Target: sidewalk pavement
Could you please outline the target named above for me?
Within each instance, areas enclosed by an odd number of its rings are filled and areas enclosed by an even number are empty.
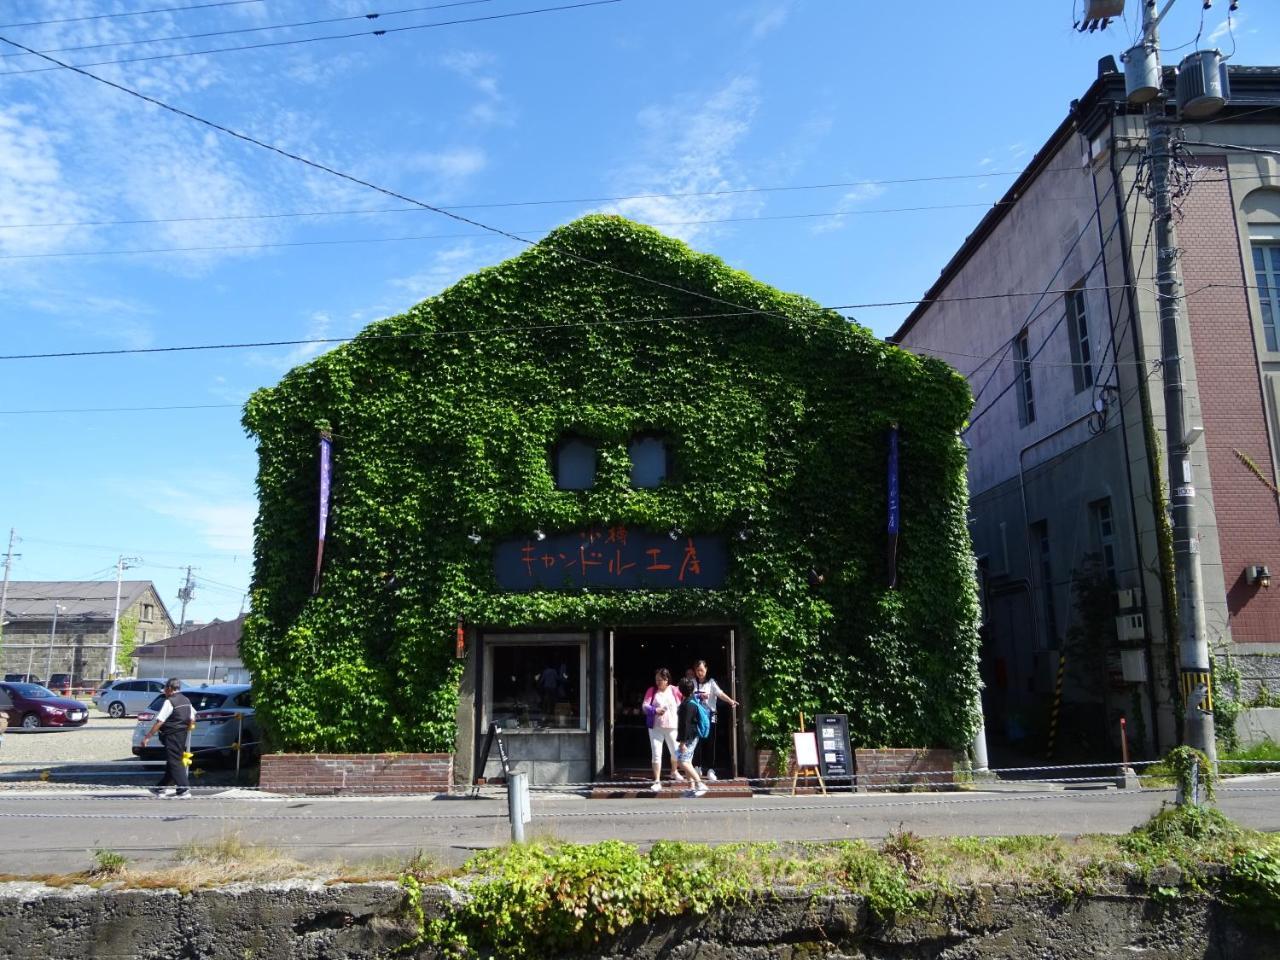
[[[263,795],[255,791],[222,790],[183,802],[152,799],[137,787],[56,788],[0,791],[0,828],[6,839],[0,854],[0,873],[69,872],[89,867],[94,849],[108,848],[138,862],[164,862],[185,844],[210,842],[233,835],[307,861],[358,861],[425,851],[443,863],[458,864],[477,850],[507,843],[510,836],[505,794],[495,789],[476,797],[301,798]],[[760,795],[750,798],[588,800],[583,796],[534,792],[527,837],[587,842],[613,838],[645,845],[661,839],[716,843],[747,841],[813,841],[882,838],[900,828],[925,836],[1120,833],[1140,824],[1173,799],[1173,790],[1101,790],[1079,791],[834,794],[827,796]],[[1219,808],[1245,826],[1280,832],[1280,775],[1235,781],[1219,788]]]

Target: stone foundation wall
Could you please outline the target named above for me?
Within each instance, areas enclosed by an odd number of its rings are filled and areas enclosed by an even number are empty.
[[[438,793],[447,791],[452,784],[453,754],[421,753],[398,754],[268,754],[261,757],[259,787],[269,792],[315,794],[369,794]]]
[[[1073,899],[1020,896],[1013,887],[980,887],[936,902],[922,914],[895,924],[876,921],[861,898],[779,892],[736,908],[678,917],[626,931],[582,960],[653,960],[697,957],[701,960],[796,960],[800,958],[879,960],[931,957],[979,960],[1066,960],[1140,955],[1158,960],[1203,960],[1206,956],[1280,960],[1280,940],[1205,897],[1185,896],[1157,904],[1145,895],[1120,893]],[[0,955],[15,960],[69,960],[87,957],[148,960],[198,956],[202,960],[368,960],[390,956],[418,932],[406,909],[405,892],[395,883],[343,884],[293,881],[258,886],[238,885],[198,891],[53,888],[37,883],[0,883]],[[427,918],[448,910],[459,895],[444,887],[424,889],[423,904]],[[440,956],[431,945],[395,956],[430,958]]]

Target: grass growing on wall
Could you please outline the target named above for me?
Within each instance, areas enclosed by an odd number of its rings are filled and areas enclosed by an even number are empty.
[[[978,612],[967,524],[964,451],[956,436],[972,403],[966,381],[940,361],[908,355],[810,301],[774,289],[653,230],[616,217],[591,216],[562,228],[517,258],[465,278],[442,294],[368,328],[356,340],[288,373],[278,386],[254,393],[243,418],[260,451],[254,592],[241,652],[255,679],[259,715],[279,748],[351,751],[453,749],[461,661],[453,659],[456,620],[498,628],[718,622],[739,624],[748,638],[753,731],[759,743],[783,746],[799,712],[848,712],[855,745],[962,746],[974,733]],[[727,537],[732,555],[725,589],[499,592],[491,570],[491,545],[504,538],[619,524]],[[892,422],[901,429],[902,526],[897,590],[886,587],[886,432]],[[590,491],[556,491],[548,452],[569,431],[599,444],[598,474]],[[322,590],[311,597],[318,492],[317,424],[333,430],[335,474]],[[666,437],[672,470],[658,490],[631,489],[627,440],[646,431]],[[809,586],[810,567],[825,574],[821,587]]]

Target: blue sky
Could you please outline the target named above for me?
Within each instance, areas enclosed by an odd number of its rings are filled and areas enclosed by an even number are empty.
[[[1123,25],[1089,36],[1071,31],[1071,0],[985,4],[932,0],[912,4],[814,0],[623,0],[618,3],[370,36],[94,67],[95,72],[183,108],[414,197],[445,206],[564,200],[571,202],[473,208],[466,214],[530,238],[589,211],[612,210],[653,224],[773,284],[833,305],[916,298],[1095,76],[1097,58],[1129,45]],[[521,247],[427,212],[354,213],[403,205],[171,115],[81,76],[60,70],[0,75],[0,354],[348,336]],[[121,552],[144,560],[129,576],[155,580],[174,617],[183,566],[197,567],[193,619],[235,616],[250,580],[256,453],[238,423],[244,398],[321,348],[299,347],[0,362],[0,537],[19,531],[14,579],[106,578]],[[118,45],[53,54],[77,64],[508,14],[573,0],[481,0],[418,13],[128,46],[117,42],[212,33],[426,6],[432,0],[257,0],[134,17],[97,16],[216,0],[0,0],[0,34],[41,50],[109,43]],[[1245,0],[1234,23],[1241,64],[1280,64],[1280,3]],[[1181,0],[1163,29],[1167,47],[1191,42],[1201,25],[1200,0]],[[1230,49],[1224,0],[1205,15],[1201,43]],[[882,336],[893,332],[907,308],[850,310]],[[623,200],[606,198],[845,184],[841,186]],[[0,72],[48,65],[27,56],[5,56]],[[855,182],[964,175],[968,178],[885,185]],[[99,18],[34,27],[12,24],[79,17]],[[200,407],[100,412],[106,408]]]

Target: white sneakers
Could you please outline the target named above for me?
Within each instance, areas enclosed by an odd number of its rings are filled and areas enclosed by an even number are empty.
[[[660,781],[654,781],[650,786],[650,790],[654,792],[660,792],[662,789],[662,785]]]
[[[704,783],[700,783],[693,789],[686,791],[684,795],[691,798],[698,798],[708,794],[709,788]]]
[[[678,782],[685,782],[687,778],[678,771],[674,771],[672,775],[672,780]]]
[[[704,779],[712,781],[717,781],[718,779],[716,772],[712,769],[707,769],[704,774]]]

